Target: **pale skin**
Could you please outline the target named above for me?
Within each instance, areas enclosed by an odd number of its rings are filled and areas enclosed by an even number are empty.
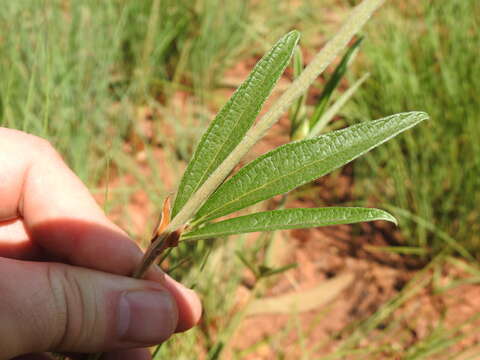
[[[143,252],[123,231],[109,220],[82,183],[65,164],[50,144],[44,140],[15,130],[0,128],[0,359],[50,359],[46,352],[77,353],[106,351],[105,359],[120,359],[142,360],[151,358],[146,347],[163,342],[174,333],[187,330],[198,322],[201,314],[201,303],[193,292],[162,273],[157,267],[149,270],[145,280],[136,280],[128,277],[140,261]]]

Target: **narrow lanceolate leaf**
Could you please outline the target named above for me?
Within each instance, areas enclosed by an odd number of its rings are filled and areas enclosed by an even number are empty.
[[[359,37],[349,48],[342,58],[340,62],[335,69],[331,77],[325,86],[319,99],[312,117],[310,121],[310,127],[314,127],[317,123],[325,111],[327,106],[334,91],[336,90],[347,71],[350,64],[354,59],[359,47],[363,41],[363,37]]]
[[[302,109],[305,105],[305,99],[307,98],[303,95],[297,99],[291,107],[289,111],[289,119],[293,133],[298,126],[302,119],[300,115]],[[303,56],[301,50],[299,46],[297,46],[294,53],[293,58],[293,72],[294,78],[298,78],[303,70]]]
[[[195,223],[198,223],[223,216],[279,194],[283,194],[324,175],[347,163],[404,131],[427,119],[428,115],[422,112],[411,112],[393,115],[379,120],[369,121],[323,135],[316,138],[294,142],[280,147],[258,158],[244,167],[234,176],[219,187],[198,211]]]
[[[341,224],[349,224],[367,221],[384,220],[396,223],[396,219],[391,215],[383,210],[367,208],[345,207],[327,207],[323,208],[307,208],[276,210],[256,213],[227,220],[216,223],[207,224],[199,229],[182,234],[182,239],[187,240],[194,240],[218,237],[236,234],[263,231],[270,231],[282,229],[291,229],[317,227]]]
[[[355,93],[362,84],[367,80],[370,75],[368,73],[364,75],[342,94],[323,114],[318,120],[315,125],[311,130],[307,137],[308,138],[312,138],[319,135],[322,131],[348,101]]]
[[[292,31],[279,40],[270,51],[256,65],[247,79],[236,91],[215,118],[202,138],[184,174],[179,186],[172,213],[172,218],[176,215],[195,191],[203,184],[208,177],[240,142],[253,123],[266,99],[269,95],[288,64],[300,36],[298,31]]]

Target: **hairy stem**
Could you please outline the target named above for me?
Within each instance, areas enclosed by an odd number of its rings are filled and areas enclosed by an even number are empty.
[[[155,237],[153,241],[146,251],[140,264],[137,266],[132,275],[133,278],[141,279],[145,274],[149,268],[154,262],[157,257],[161,255],[166,248],[168,248],[166,240],[171,233],[165,231]]]

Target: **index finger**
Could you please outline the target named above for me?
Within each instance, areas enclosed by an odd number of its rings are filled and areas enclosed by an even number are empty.
[[[45,251],[72,264],[124,275],[131,274],[134,266],[141,260],[142,253],[138,246],[119,228],[108,219],[84,185],[66,165],[56,151],[44,140],[15,130],[0,128],[0,195],[3,205],[0,209],[0,221],[21,217],[31,239]]]

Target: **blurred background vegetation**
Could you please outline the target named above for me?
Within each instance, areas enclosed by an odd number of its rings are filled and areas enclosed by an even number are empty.
[[[185,0],[81,0],[0,0],[0,125],[20,129],[49,139],[117,221],[137,239],[146,239],[151,231],[163,198],[174,189],[200,135],[214,114],[247,73],[240,68],[237,78],[231,76],[241,64],[248,70],[272,43],[286,31],[297,27],[302,33],[302,48],[307,55],[317,51],[337,27],[355,1],[264,0],[260,1]],[[367,27],[360,53],[346,78],[351,81],[367,71],[372,75],[336,117],[337,124],[355,123],[402,111],[421,110],[428,112],[432,120],[356,161],[353,168],[355,204],[385,207],[402,220],[395,246],[421,259],[425,272],[442,259],[464,259],[476,284],[480,278],[477,262],[480,258],[480,100],[480,60],[480,2],[475,0],[406,0],[388,2]],[[217,340],[233,331],[230,327],[235,298],[214,295],[234,293],[242,282],[243,266],[234,253],[245,248],[245,238],[230,243],[223,242],[206,267],[204,260],[213,247],[207,242],[185,246],[172,255],[174,259],[190,258],[188,269],[180,270],[175,274],[201,291],[206,310],[203,327],[176,338],[160,349],[159,355],[188,358],[202,346],[210,359],[220,358],[227,340]],[[331,352],[331,358],[371,358],[380,351],[378,346],[360,347],[358,339],[366,337],[400,305],[403,296],[416,294],[408,286],[364,323],[354,325],[344,344]],[[437,329],[411,346],[399,350],[400,359],[436,358],[446,347],[460,341],[455,331]],[[147,223],[141,232],[133,226],[130,204],[133,196],[140,189],[146,192],[150,206],[143,213]],[[155,149],[162,149],[164,155],[160,163]],[[220,275],[214,261],[225,264]],[[241,358],[246,353],[238,352],[232,358]],[[206,330],[213,320],[215,331]]]

